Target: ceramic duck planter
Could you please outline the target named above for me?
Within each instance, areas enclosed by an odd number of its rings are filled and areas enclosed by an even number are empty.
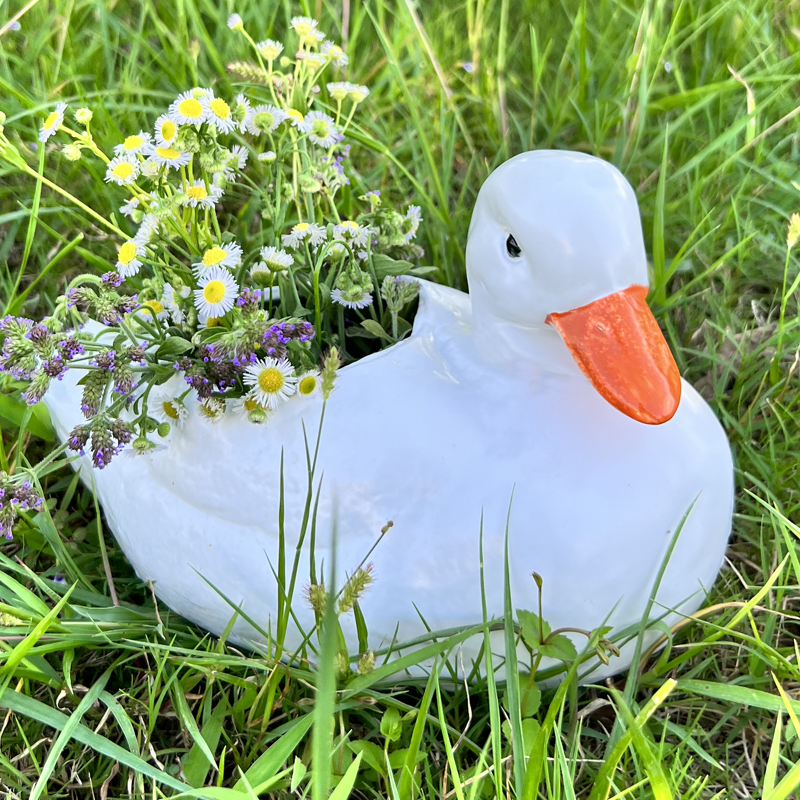
[[[479,530],[483,513],[485,583],[490,617],[503,614],[504,534],[513,489],[509,533],[511,588],[515,607],[536,610],[537,592],[531,572],[544,576],[544,616],[554,627],[596,628],[605,620],[617,630],[639,622],[672,535],[687,509],[696,500],[662,581],[654,615],[673,608],[687,614],[698,608],[721,566],[731,526],[734,472],[727,438],[711,409],[679,373],[645,300],[648,279],[641,225],[634,191],[616,168],[601,160],[574,152],[536,151],[516,156],[495,171],[480,190],[469,232],[467,261],[470,295],[423,281],[413,333],[407,340],[343,368],[326,411],[317,474],[324,474],[317,527],[317,562],[331,563],[328,545],[334,493],[337,497],[339,582],[360,563],[389,519],[395,524],[371,555],[376,580],[361,601],[373,648],[425,634],[418,610],[433,630],[477,623],[481,618]],[[284,403],[264,427],[228,417],[214,426],[193,413],[162,451],[136,458],[119,458],[93,478],[110,527],[141,579],[151,580],[161,600],[187,618],[219,635],[232,617],[232,609],[200,576],[238,603],[265,628],[276,618],[277,592],[271,565],[277,564],[279,476],[283,450],[288,548],[295,545],[308,486],[302,422],[313,442],[320,420],[321,398]],[[52,417],[62,440],[79,419],[79,390],[71,373],[47,397]],[[240,618],[230,639],[246,645],[263,639]],[[626,668],[631,652],[625,651],[594,678]],[[294,611],[307,631],[313,627],[312,611],[299,601]],[[355,627],[344,617],[343,625],[351,654],[358,651]],[[308,559],[299,572],[307,581]]]

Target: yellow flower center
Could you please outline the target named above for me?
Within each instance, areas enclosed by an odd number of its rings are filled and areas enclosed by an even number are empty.
[[[197,200],[201,200],[206,198],[208,194],[204,187],[200,186],[191,186],[187,191],[187,195],[190,199]],[[219,249],[218,247],[213,249]],[[205,255],[204,260],[205,262]]]
[[[161,134],[163,139],[168,142],[171,142],[174,138],[176,134],[176,126],[171,120],[166,120],[162,125],[161,130]]]
[[[226,121],[229,118],[231,113],[230,108],[224,100],[215,97],[210,103],[210,107],[215,116]]]
[[[292,108],[287,110],[286,112],[288,116],[299,121],[303,121],[303,117],[302,113],[297,110]]]
[[[316,387],[317,380],[315,376],[309,375],[304,378],[299,382],[298,391],[301,395],[311,395]]]
[[[211,305],[220,303],[225,296],[226,292],[225,284],[219,280],[212,280],[203,288],[203,298]]]
[[[342,49],[338,46],[335,45],[329,49],[329,55],[331,59],[339,59],[342,57],[343,53]]]
[[[259,405],[255,399],[251,398],[246,398],[244,401],[244,406],[245,410],[249,413],[258,409]]]
[[[131,135],[126,138],[123,144],[123,146],[126,151],[130,151],[135,150],[139,148],[143,145],[143,139],[137,135]]]
[[[122,162],[113,167],[112,173],[115,177],[124,180],[130,177],[133,172],[133,165],[127,162]]]
[[[164,401],[162,404],[162,408],[165,415],[170,418],[176,420],[180,418],[177,408],[172,401]]]
[[[121,246],[118,252],[118,258],[119,262],[126,266],[134,260],[137,254],[137,247],[133,242],[129,241]]]
[[[178,159],[181,155],[180,152],[172,148],[157,147],[156,150],[157,155],[163,159],[174,160]]]
[[[216,327],[220,325],[221,318],[215,317],[209,317],[206,322],[206,327],[209,328]]]
[[[225,250],[217,246],[215,246],[205,252],[202,260],[205,267],[218,265],[226,258],[227,254]]]
[[[342,223],[342,227],[352,229],[350,230],[357,231],[360,229],[360,225],[354,221],[349,220]]]
[[[155,316],[165,311],[163,304],[158,301],[154,300],[143,302],[142,306],[151,310]]]
[[[301,38],[305,38],[310,34],[312,30],[312,26],[307,23],[303,22],[295,24],[295,29],[297,33]]]
[[[54,126],[59,116],[58,112],[54,111],[49,114],[44,123],[44,128],[48,130]]]
[[[273,367],[264,369],[259,375],[258,380],[259,387],[266,393],[271,394],[277,392],[283,387],[285,380],[281,371]]]
[[[294,233],[304,233],[309,227],[309,223],[300,223],[295,225],[293,229]]]
[[[193,98],[189,98],[181,101],[178,106],[179,113],[184,116],[191,119],[199,119],[203,114],[203,109],[201,103],[197,100]]]

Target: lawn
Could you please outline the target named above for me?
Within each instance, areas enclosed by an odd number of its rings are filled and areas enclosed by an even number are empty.
[[[534,147],[578,150],[608,159],[624,173],[638,195],[651,273],[650,303],[684,376],[707,398],[729,435],[736,466],[736,502],[732,537],[723,569],[702,610],[669,631],[665,650],[642,653],[636,668],[604,685],[579,687],[572,679],[519,699],[529,676],[512,674],[507,685],[485,676],[463,683],[447,673],[408,684],[395,661],[363,674],[335,675],[335,642],[324,635],[315,665],[287,664],[234,648],[156,604],[113,541],[91,492],[61,459],[40,470],[47,510],[22,514],[12,539],[0,545],[0,796],[10,798],[307,797],[476,798],[789,798],[800,785],[800,587],[798,474],[800,359],[797,289],[800,269],[786,238],[790,217],[799,210],[800,6],[776,0],[649,0],[645,2],[524,0],[313,2],[214,3],[207,0],[34,0],[0,4],[0,103],[6,133],[27,166],[0,160],[0,298],[4,314],[45,317],[71,277],[114,261],[115,241],[95,218],[118,214],[119,195],[90,160],[68,161],[53,141],[37,146],[37,130],[58,101],[94,109],[94,134],[107,148],[151,123],[179,93],[198,85],[235,96],[248,72],[246,43],[225,21],[237,11],[256,40],[283,37],[293,14],[311,14],[350,54],[347,79],[371,88],[354,131],[350,178],[359,195],[373,188],[398,205],[419,204],[424,219],[417,240],[436,281],[466,290],[464,253],[471,210],[482,181],[506,158]],[[0,469],[10,473],[42,462],[56,445],[46,415],[25,405],[20,381],[0,377]],[[454,642],[441,635],[433,649],[445,654]]]

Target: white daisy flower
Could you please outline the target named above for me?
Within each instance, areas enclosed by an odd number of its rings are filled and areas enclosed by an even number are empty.
[[[319,370],[313,369],[302,374],[298,377],[297,394],[304,397],[310,397],[319,393],[321,389],[321,383]]]
[[[202,179],[197,179],[188,187],[185,193],[186,198],[182,203],[191,207],[198,207],[213,208],[220,199],[223,192],[221,188],[217,186],[213,186],[207,189],[205,183]]]
[[[163,114],[156,120],[155,127],[155,134],[156,144],[161,147],[169,147],[175,142],[178,131],[178,125],[171,114]]]
[[[233,116],[240,133],[244,133],[246,130],[246,123],[251,111],[250,101],[245,95],[239,94],[236,98],[233,110]]]
[[[220,318],[233,308],[238,294],[238,286],[229,272],[223,267],[216,266],[209,269],[199,278],[199,288],[194,291],[194,301],[201,320],[204,322],[211,318]]]
[[[351,309],[360,309],[369,306],[373,301],[372,295],[368,292],[363,291],[355,297],[351,292],[346,299],[340,289],[334,289],[330,296],[332,301]]]
[[[311,111],[306,115],[303,130],[308,134],[309,140],[323,148],[329,148],[339,140],[339,134],[338,129],[334,122],[333,118],[323,112],[317,111]]]
[[[181,325],[185,318],[185,314],[178,303],[175,290],[170,283],[166,283],[163,288],[162,299],[163,304],[169,313],[175,325]],[[191,290],[187,287],[183,287],[177,295],[184,300],[189,295]]]
[[[321,54],[335,66],[340,67],[348,66],[349,61],[348,57],[344,52],[342,48],[331,41],[325,41],[321,48]]]
[[[293,374],[293,368],[290,362],[285,359],[278,360],[273,358],[267,357],[257,361],[246,368],[242,379],[245,385],[253,387],[248,395],[266,408],[273,410],[295,393],[297,386],[297,379]]]
[[[238,13],[234,13],[228,18],[227,22],[227,26],[232,30],[236,30],[240,31],[243,30],[243,21],[241,17]]]
[[[215,97],[211,94],[206,96],[202,99],[201,104],[205,110],[206,121],[215,125],[220,132],[224,133],[228,133],[234,130],[238,126],[233,117],[233,113],[230,107],[225,101],[220,98]]]
[[[420,206],[414,205],[410,205],[407,210],[405,217],[411,222],[411,228],[405,235],[406,242],[410,242],[415,237],[422,219]]]
[[[149,158],[140,164],[141,171],[141,175],[151,180],[157,180],[161,174],[162,168],[158,163],[150,158]]]
[[[195,94],[194,89],[180,94],[173,103],[169,106],[169,112],[175,122],[179,124],[191,124],[198,127],[204,122],[208,121],[207,111],[202,101],[205,97],[205,90],[200,90],[204,93],[198,98]]]
[[[240,398],[227,399],[227,410],[238,417],[251,421],[257,421],[262,422],[266,421],[266,409],[253,397],[248,394]],[[256,420],[252,419],[256,416]]]
[[[148,406],[148,413],[160,423],[168,423],[174,428],[181,428],[189,415],[189,411],[182,400],[171,393],[162,391],[156,394],[149,399]]]
[[[285,247],[298,248],[304,240],[308,239],[309,244],[314,247],[326,240],[327,236],[326,228],[316,223],[308,223],[302,222],[293,226],[290,233],[282,236],[282,242]]]
[[[369,89],[365,86],[351,84],[350,90],[348,93],[349,98],[355,103],[357,104],[363,101],[369,94]]]
[[[266,105],[262,104],[254,107],[245,121],[245,128],[250,133],[257,136],[263,133],[273,132],[281,122],[287,118],[287,113],[270,104]]]
[[[334,226],[334,240],[346,241],[359,248],[365,247],[373,230],[368,226],[363,226],[352,220],[347,220],[339,224]]]
[[[127,154],[114,157],[108,164],[106,174],[104,180],[107,182],[113,182],[119,185],[129,185],[134,183],[139,174],[140,168],[138,160],[133,156]]]
[[[140,202],[138,198],[133,198],[121,206],[119,208],[120,213],[133,219],[134,212],[139,206]]]
[[[165,166],[172,169],[177,169],[190,163],[192,159],[192,154],[184,151],[179,151],[170,147],[163,147],[159,146],[154,149],[149,159],[160,166]]]
[[[141,303],[140,308],[137,310],[142,314],[154,316],[158,321],[167,321],[169,314],[164,304],[157,300],[149,300]]]
[[[351,90],[354,86],[354,84],[347,82],[332,82],[327,84],[327,88],[332,98],[338,102],[343,101],[348,95]]]
[[[302,113],[296,109],[292,108],[286,110],[284,118],[290,120],[292,125],[298,130],[304,132],[305,119]]]
[[[159,224],[159,219],[155,214],[149,213],[144,215],[136,234],[133,238],[134,242],[139,245],[146,245],[157,232]]]
[[[55,134],[63,122],[64,117],[64,113],[67,107],[67,103],[59,102],[55,110],[48,115],[39,131],[39,141],[43,143],[47,141],[53,134]]]
[[[294,258],[284,250],[271,246],[261,248],[260,254],[263,261],[272,272],[280,272],[284,271],[294,263]]]
[[[298,16],[291,18],[291,26],[302,40],[313,35],[313,31],[317,31],[319,22],[309,17]]]
[[[118,250],[118,259],[115,267],[119,274],[124,278],[130,277],[137,274],[142,264],[140,257],[144,255],[144,246],[134,239],[124,243]]]
[[[267,39],[257,44],[257,49],[261,56],[268,61],[272,61],[279,57],[284,48],[282,43],[269,39]]]
[[[318,70],[324,67],[327,63],[327,62],[324,56],[315,52],[304,52],[304,61],[307,67],[312,70]]]
[[[127,154],[131,155],[147,151],[152,138],[150,134],[140,130],[138,134],[128,136],[122,143],[115,146],[113,151],[118,155],[123,155]]]
[[[212,397],[203,400],[198,405],[198,413],[201,418],[212,423],[216,423],[220,421],[225,414],[226,409],[226,405],[224,400]]]
[[[219,267],[224,267],[232,269],[238,267],[242,259],[242,249],[236,242],[231,242],[220,245],[216,245],[206,250],[204,253],[201,261],[193,264],[194,271],[198,275],[205,275],[208,269]]]
[[[239,171],[243,171],[246,166],[249,154],[246,148],[240,145],[235,145],[230,148],[231,157],[228,163],[228,168],[233,167]]]

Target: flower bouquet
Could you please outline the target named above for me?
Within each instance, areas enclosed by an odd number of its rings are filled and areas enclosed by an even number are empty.
[[[61,153],[67,160],[98,159],[104,163],[106,181],[120,188],[120,217],[105,218],[44,177],[41,181],[76,203],[111,235],[109,244],[92,260],[108,264],[105,272],[86,271],[71,280],[51,315],[40,322],[11,315],[0,322],[3,340],[0,370],[15,381],[28,381],[23,397],[36,405],[68,369],[84,371],[81,410],[86,421],[71,432],[67,447],[81,454],[88,450],[96,468],[103,469],[123,448],[139,454],[151,451],[185,420],[191,406],[212,424],[226,414],[237,414],[256,424],[266,422],[277,405],[331,390],[336,366],[403,339],[412,327],[402,315],[411,309],[418,286],[405,276],[426,272],[412,264],[423,252],[414,242],[420,222],[420,209],[412,204],[402,213],[385,202],[377,190],[361,192],[356,201],[346,165],[350,149],[346,136],[369,88],[336,79],[349,62],[342,48],[325,38],[314,19],[293,17],[291,48],[273,40],[254,42],[235,13],[227,24],[251,45],[256,63],[236,62],[228,68],[247,83],[235,97],[219,96],[210,88],[195,88],[179,94],[150,130],[139,130],[111,146],[92,127],[92,110],[79,107],[70,126],[65,103],[59,103],[44,121],[38,134],[42,146],[66,136]],[[17,169],[36,174],[0,126],[0,157]],[[108,257],[111,240],[117,253]]]

